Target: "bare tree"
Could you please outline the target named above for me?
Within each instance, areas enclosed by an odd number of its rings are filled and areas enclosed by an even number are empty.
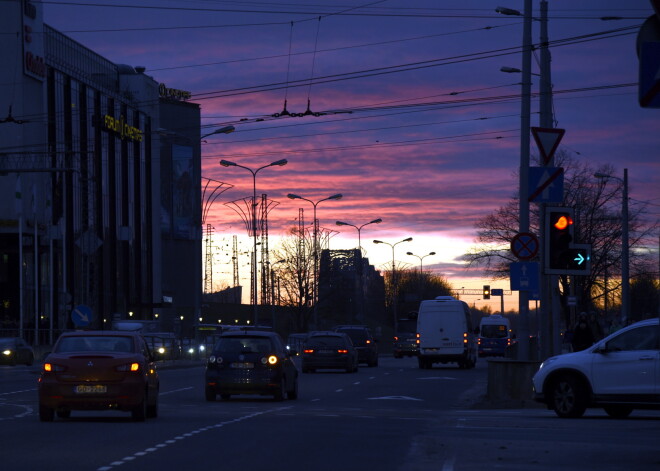
[[[274,269],[280,285],[279,304],[288,307],[292,314],[291,318],[292,322],[291,328],[293,332],[304,332],[308,330],[309,323],[313,310],[313,277],[314,271],[313,262],[313,237],[307,229],[301,231],[295,226],[289,230],[288,237],[284,238],[278,248],[272,252],[275,258],[283,261],[276,265]]]
[[[592,244],[591,274],[584,276],[560,276],[561,293],[565,294],[569,292],[571,277],[574,281],[575,292],[581,301],[581,309],[588,309],[594,306],[603,306],[604,294],[620,290],[622,249],[621,245],[622,221],[621,214],[623,187],[618,179],[596,180],[594,173],[616,175],[615,169],[610,166],[593,167],[584,161],[579,161],[564,152],[556,154],[556,166],[564,167],[564,202],[556,205],[574,208],[575,221],[574,242]],[[471,266],[481,266],[490,277],[502,279],[509,277],[509,264],[517,260],[510,251],[510,242],[519,229],[518,199],[517,194],[505,205],[477,222],[477,245],[464,256]],[[631,275],[639,274],[648,261],[648,251],[644,249],[650,243],[650,237],[657,232],[658,222],[646,218],[647,203],[636,202],[630,206],[628,222],[630,238],[629,245]],[[540,234],[539,205],[530,205],[530,232]]]

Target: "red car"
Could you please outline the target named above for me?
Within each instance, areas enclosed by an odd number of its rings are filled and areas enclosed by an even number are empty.
[[[134,420],[143,421],[147,418],[156,417],[158,412],[159,379],[154,362],[154,358],[142,336],[134,332],[112,331],[81,331],[62,334],[55,344],[53,350],[45,359],[38,383],[39,405],[39,416],[41,421],[53,421],[56,413],[59,418],[68,418],[73,410],[111,410],[130,411]]]

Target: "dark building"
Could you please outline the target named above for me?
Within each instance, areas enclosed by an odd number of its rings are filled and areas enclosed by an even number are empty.
[[[112,319],[161,319],[166,327],[187,322],[192,325],[201,308],[200,114],[198,105],[185,102],[186,93],[166,87],[144,73],[144,69],[113,63],[44,23],[39,2],[0,2],[0,30],[5,33],[0,54],[0,113],[9,112],[0,124],[0,329],[13,329],[30,341],[41,331],[37,343],[49,343],[59,330],[75,327],[109,328]]]
[[[358,249],[351,250],[323,250],[320,257],[318,316],[320,328],[328,328],[338,324],[360,324],[375,327],[388,325],[385,310],[385,297],[384,280],[381,274],[363,257]]]

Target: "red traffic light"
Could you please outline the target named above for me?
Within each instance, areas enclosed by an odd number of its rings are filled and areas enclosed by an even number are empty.
[[[568,228],[569,226],[573,224],[573,221],[571,217],[567,215],[561,215],[554,224],[554,227],[559,230],[564,230]]]

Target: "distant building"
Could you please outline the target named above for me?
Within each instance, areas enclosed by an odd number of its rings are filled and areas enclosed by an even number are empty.
[[[200,106],[185,101],[189,94],[158,83],[141,68],[115,64],[44,23],[40,2],[0,2],[0,31],[4,32],[0,54],[0,177],[0,328],[14,328],[30,340],[38,328],[43,329],[38,342],[47,343],[58,330],[74,327],[109,328],[113,319],[157,319],[170,328],[193,323],[201,311]],[[75,306],[88,306],[76,315]]]
[[[328,328],[338,324],[361,324],[373,326],[386,324],[384,280],[381,274],[370,264],[368,259],[363,257],[358,249],[348,250],[326,250],[322,250],[319,267],[319,274],[318,317],[321,328]]]

